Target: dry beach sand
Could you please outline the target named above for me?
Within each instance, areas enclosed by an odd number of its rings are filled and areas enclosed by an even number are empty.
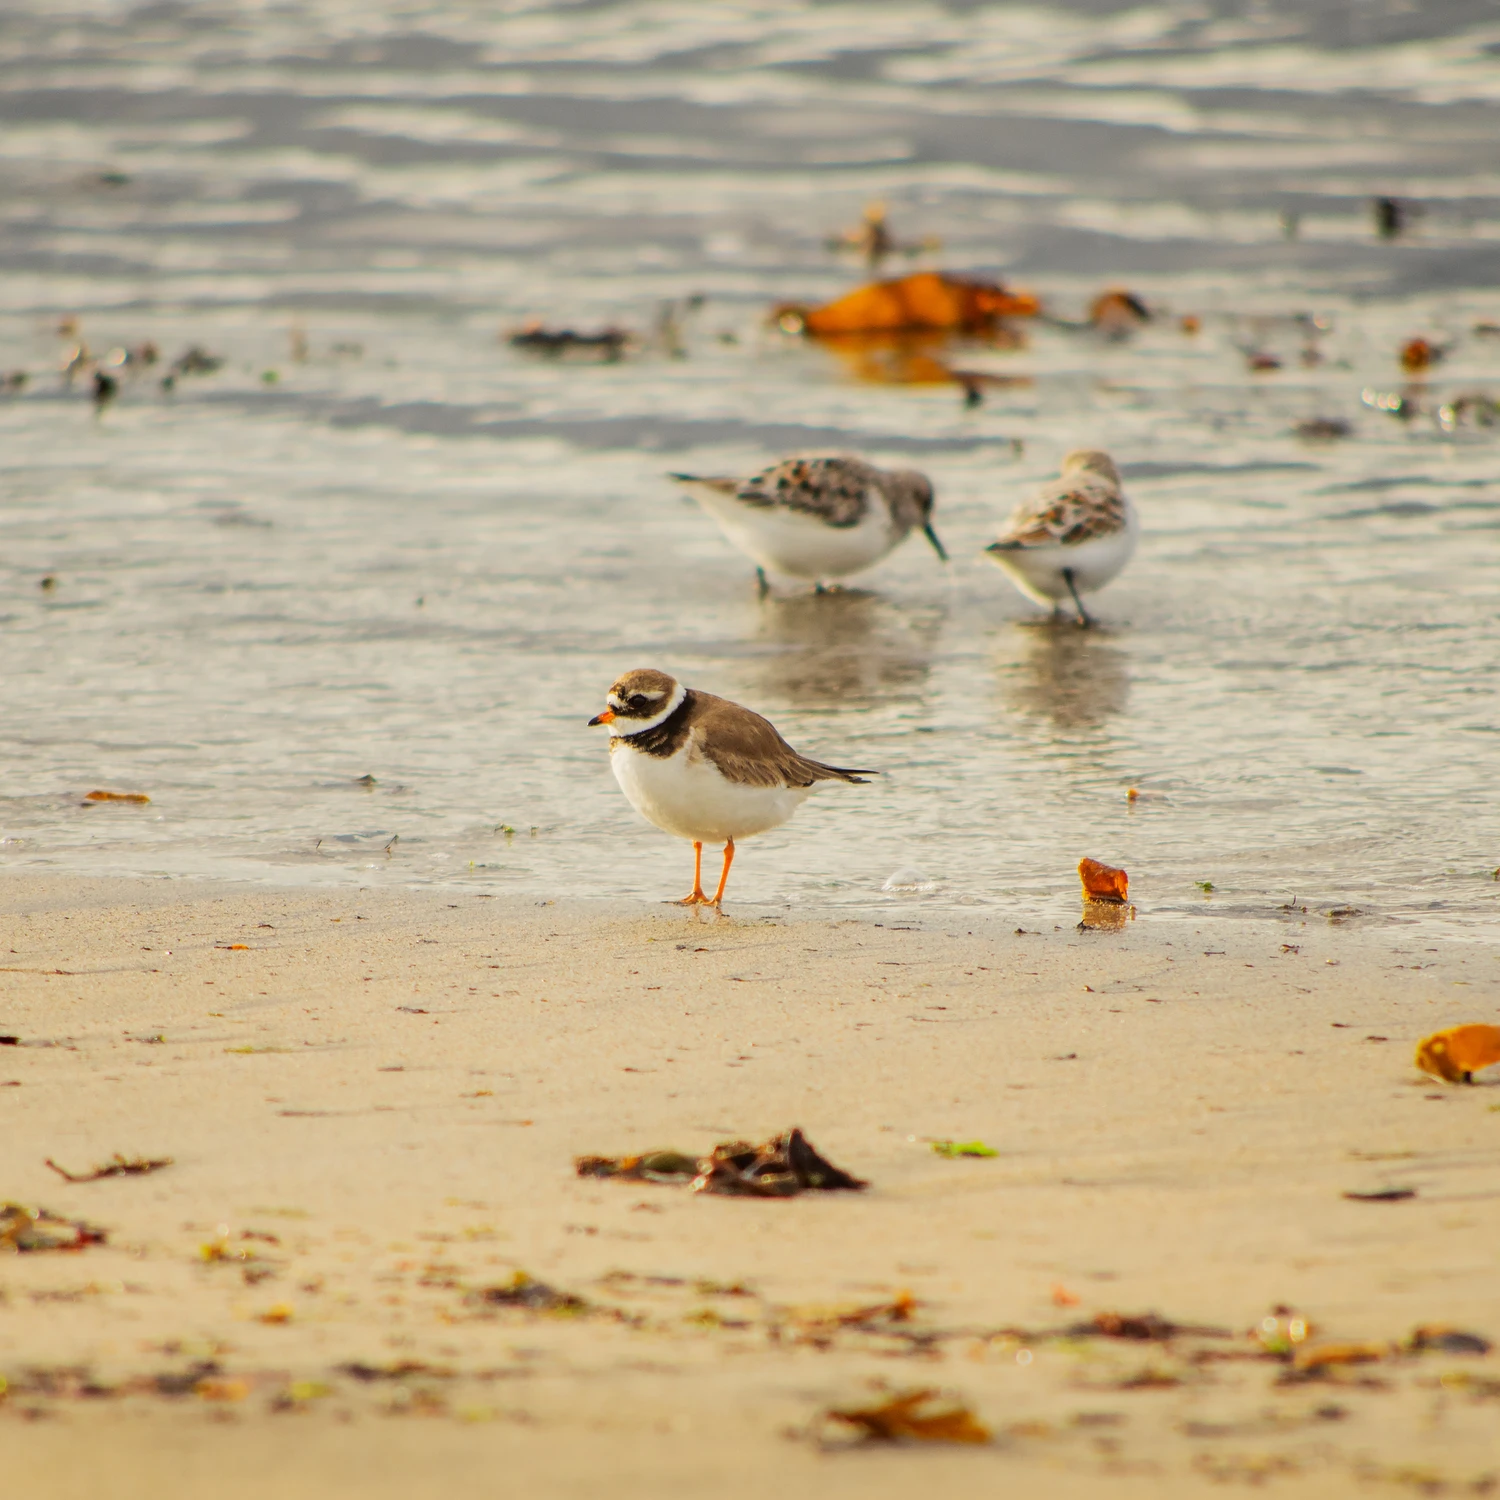
[[[544,905],[424,892],[301,890],[25,877],[0,882],[0,1030],[21,1040],[0,1050],[1,1194],[106,1228],[102,1247],[0,1257],[0,1443],[15,1492],[69,1496],[704,1495],[885,1496],[933,1485],[948,1494],[1176,1496],[1245,1481],[1284,1495],[1484,1493],[1500,1470],[1500,1359],[1458,1352],[1390,1353],[1423,1324],[1500,1334],[1500,1087],[1447,1087],[1413,1072],[1413,1042],[1441,1025],[1500,1016],[1496,953],[1307,913],[1266,925],[1136,921],[1117,934],[973,929],[950,913],[928,925],[794,919],[752,910],[718,921],[659,906]],[[766,1136],[793,1124],[871,1189],[770,1201],[707,1197],[676,1186],[578,1179],[572,1157]],[[859,1445],[823,1412],[929,1386],[965,1402],[995,1436],[983,1447]],[[1228,1332],[1162,1340],[1050,1335],[1103,1314],[1147,1314]],[[1313,1325],[1291,1365],[1264,1358],[1247,1332],[1280,1305]],[[526,1310],[483,1300],[521,1271],[586,1303],[571,1311]],[[44,1161],[81,1172],[119,1153],[176,1159],[153,1175],[67,1184]],[[1370,1361],[1308,1369],[1309,1349],[1368,1341]],[[930,1139],[986,1140],[995,1158],[944,1160]],[[1397,1184],[1415,1198],[1365,1203],[1341,1195]]]

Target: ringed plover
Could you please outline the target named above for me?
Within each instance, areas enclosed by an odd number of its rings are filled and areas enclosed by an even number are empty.
[[[590,726],[609,725],[611,765],[621,789],[637,811],[663,831],[693,841],[695,856],[694,887],[680,904],[721,906],[737,840],[769,830],[786,822],[819,781],[861,783],[876,772],[834,767],[809,759],[794,750],[765,718],[729,700],[683,686],[667,673],[640,668],[623,675],[609,690],[606,709],[589,721]],[[706,897],[700,880],[703,843],[724,841],[722,870],[715,896]]]

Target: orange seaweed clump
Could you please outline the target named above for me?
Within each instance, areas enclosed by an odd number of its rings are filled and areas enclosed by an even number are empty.
[[[1423,337],[1414,337],[1404,344],[1399,355],[1400,363],[1405,370],[1412,372],[1424,370],[1440,361],[1446,351]]]
[[[866,1440],[881,1442],[907,1440],[969,1444],[984,1444],[991,1441],[991,1432],[967,1407],[957,1403],[937,1404],[937,1391],[922,1389],[892,1395],[880,1404],[863,1408],[830,1410],[826,1416],[860,1429]]]
[[[1128,876],[1125,870],[1106,865],[1086,856],[1079,862],[1078,871],[1082,884],[1084,897],[1088,900],[1124,904],[1128,898]]]
[[[1453,1083],[1470,1083],[1473,1073],[1500,1062],[1500,1026],[1473,1023],[1446,1029],[1424,1039],[1416,1048],[1415,1065],[1423,1071]]]
[[[146,804],[150,802],[150,797],[143,793],[121,793],[112,791],[96,789],[86,793],[84,801],[89,802],[121,802],[141,804]]]
[[[1037,315],[1041,303],[1033,294],[1009,291],[1000,284],[970,280],[930,271],[866,285],[824,306],[815,309],[793,304],[777,307],[774,318],[785,331],[817,337],[856,333],[889,333],[925,329],[984,333],[1004,317]]]

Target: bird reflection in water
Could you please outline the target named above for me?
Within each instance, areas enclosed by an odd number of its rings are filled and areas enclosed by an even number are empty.
[[[1009,708],[1022,717],[1049,719],[1056,730],[1095,728],[1127,708],[1130,683],[1129,655],[1099,633],[1080,630],[1070,621],[1042,621],[1017,630],[1012,637],[1019,649],[1002,657],[998,665],[1001,693]]]
[[[941,610],[904,611],[871,591],[841,588],[827,593],[774,596],[763,602],[757,643],[778,649],[758,669],[756,686],[763,700],[816,709],[867,705],[920,693],[926,685],[942,624]]]

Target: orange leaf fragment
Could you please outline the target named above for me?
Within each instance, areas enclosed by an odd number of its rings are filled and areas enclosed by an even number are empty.
[[[1128,876],[1125,870],[1104,864],[1086,856],[1079,862],[1078,871],[1081,880],[1085,899],[1123,904],[1128,898]]]
[[[907,1438],[919,1441],[982,1444],[991,1441],[991,1433],[967,1407],[954,1403],[923,1412],[938,1394],[934,1389],[920,1389],[894,1395],[878,1406],[845,1410],[830,1410],[828,1416],[861,1429],[871,1440],[892,1442]]]
[[[1408,371],[1413,372],[1426,369],[1441,360],[1445,350],[1422,337],[1414,337],[1406,342],[1401,348],[1399,358],[1402,367]]]
[[[84,800],[88,802],[121,802],[139,804],[148,804],[151,799],[146,793],[125,793],[96,789],[87,793]]]
[[[1034,316],[1041,310],[1039,301],[1033,294],[1010,291],[998,284],[964,279],[930,271],[868,285],[817,309],[791,305],[776,309],[776,318],[788,332],[803,332],[815,337],[854,333],[886,333],[922,329],[984,331],[1006,316]]]
[[[1322,1345],[1299,1351],[1295,1357],[1294,1364],[1297,1369],[1307,1371],[1321,1369],[1332,1366],[1377,1362],[1391,1355],[1392,1349],[1388,1344],[1368,1342],[1351,1342]]]
[[[1077,1306],[1080,1302],[1080,1297],[1061,1283],[1054,1283],[1051,1289],[1050,1295],[1053,1305],[1060,1307],[1066,1307]]]
[[[1416,1048],[1415,1065],[1423,1071],[1453,1083],[1470,1083],[1474,1072],[1500,1062],[1500,1027],[1485,1024],[1473,1023],[1446,1029],[1424,1039]]]
[[[243,1400],[249,1396],[251,1387],[248,1382],[242,1379],[206,1377],[197,1382],[193,1388],[196,1395],[202,1400],[221,1402],[235,1402]]]

